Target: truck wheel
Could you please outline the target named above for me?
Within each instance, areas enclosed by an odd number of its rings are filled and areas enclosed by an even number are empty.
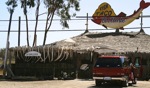
[[[126,80],[127,81],[123,81],[122,85],[125,87],[128,87],[129,85],[128,81]]]
[[[96,86],[100,86],[102,82],[102,81],[99,80],[95,80],[95,82]]]

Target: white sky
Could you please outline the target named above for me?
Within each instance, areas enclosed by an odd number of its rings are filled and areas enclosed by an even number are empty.
[[[86,16],[87,12],[89,15],[90,16],[92,16],[95,11],[101,3],[105,2],[109,3],[114,10],[116,14],[120,14],[118,13],[123,12],[127,14],[127,16],[133,14],[134,10],[136,10],[139,8],[139,4],[141,0],[80,0],[80,7],[81,9],[78,13],[77,11],[77,16]],[[48,44],[57,41],[75,36],[80,34],[84,32],[85,31],[75,31],[73,32],[49,32],[47,36],[47,39],[46,44]],[[6,4],[4,3],[8,0],[1,0],[0,5],[0,20],[9,20],[9,15]],[[74,29],[83,29],[87,28],[85,26],[86,20],[81,20],[83,21],[69,21],[69,26],[70,26],[69,30]],[[9,38],[10,43],[10,47],[14,47],[17,46],[18,42],[18,34],[13,32],[14,33],[10,33],[10,40]],[[6,44],[7,32],[0,32],[0,48],[5,48],[6,46]],[[18,20],[18,17],[21,16],[21,19],[24,20],[24,16],[21,9],[18,7],[17,7],[13,15],[13,20]],[[54,21],[50,30],[68,30],[66,29],[62,29],[62,26],[61,26],[59,21],[55,22]],[[37,45],[42,45],[43,43],[44,32],[39,32],[41,33],[37,33]],[[101,26],[96,24],[89,20],[89,29],[105,29]],[[126,26],[125,27],[125,28],[132,27],[140,27],[140,19],[139,19],[137,20],[136,20],[130,24]],[[8,23],[10,22],[6,22],[0,21],[0,30],[8,30]],[[26,44],[26,34],[27,33],[23,32],[21,34],[21,46],[27,45]],[[35,9],[32,9],[28,11],[29,20],[31,19],[35,19]],[[150,27],[150,18],[143,18],[143,27]],[[14,21],[12,23],[11,30],[18,30],[18,22]],[[38,29],[39,30],[44,30],[45,28],[45,22],[43,21],[41,22],[39,22]],[[143,11],[143,15],[150,15],[150,7],[149,7]],[[29,33],[30,46],[31,45],[32,45],[34,33]],[[30,22],[29,25],[29,30],[34,30],[35,22]],[[21,30],[25,30],[25,22],[21,22]],[[46,12],[46,9],[44,8],[40,8],[40,13]],[[150,29],[144,29],[147,34],[150,34]],[[42,15],[39,19],[46,19],[46,15]],[[137,29],[135,30],[125,30],[122,32],[131,31],[138,31],[141,29],[137,30]],[[145,0],[146,2],[150,2],[150,0]],[[103,31],[109,32],[111,32],[107,30],[105,30]],[[43,7],[45,6],[40,6]],[[99,32],[101,32],[100,30]]]

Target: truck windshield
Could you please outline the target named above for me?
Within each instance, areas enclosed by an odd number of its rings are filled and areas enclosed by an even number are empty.
[[[98,58],[96,62],[95,67],[122,67],[122,62],[120,58]]]

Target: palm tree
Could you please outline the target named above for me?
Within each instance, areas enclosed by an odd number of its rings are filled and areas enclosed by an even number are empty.
[[[29,8],[36,6],[35,5],[34,0],[20,0],[21,2],[21,8],[23,8],[23,12],[25,16],[26,21],[26,25],[27,37],[27,46],[31,46],[29,44],[29,34],[28,29],[29,31],[28,24],[28,19],[27,10],[27,6],[29,6]]]
[[[33,45],[31,46],[35,46],[36,40],[37,39],[36,36],[37,38],[36,34],[38,22],[39,13],[40,1],[41,0],[37,0],[36,15],[36,20],[35,29],[34,36]]]
[[[8,5],[8,10],[10,14],[9,24],[8,29],[8,31],[6,43],[5,56],[3,64],[4,64],[4,70],[3,75],[5,76],[8,68],[9,68],[7,65],[7,58],[9,45],[9,39],[11,26],[12,18],[14,11],[15,7],[17,7],[17,0],[8,0],[6,3],[7,7]]]

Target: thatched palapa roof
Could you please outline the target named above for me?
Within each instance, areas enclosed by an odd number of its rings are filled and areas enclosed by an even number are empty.
[[[114,33],[116,32],[110,33],[102,33],[94,32],[90,32],[85,34],[84,34],[70,38],[71,39],[67,39],[57,42],[53,43],[53,45],[61,47],[66,47],[70,48],[74,50],[93,50],[97,51],[96,50],[101,53],[104,52],[122,52],[136,52],[138,50],[139,52],[146,53],[150,53],[150,35],[148,35],[144,33],[131,32],[123,33]]]

